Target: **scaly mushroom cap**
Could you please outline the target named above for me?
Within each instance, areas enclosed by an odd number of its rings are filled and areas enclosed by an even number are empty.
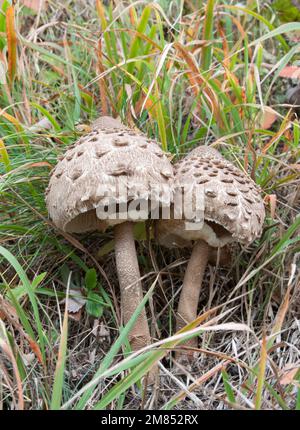
[[[50,181],[46,193],[46,202],[50,217],[59,228],[69,232],[80,232],[98,229],[103,230],[109,226],[123,221],[121,220],[102,220],[97,217],[97,208],[123,204],[138,200],[142,202],[151,200],[153,206],[169,206],[173,191],[173,168],[166,155],[154,140],[149,139],[143,134],[123,126],[120,121],[109,117],[101,117],[92,124],[92,131],[82,137],[74,144],[69,147],[52,172]]]
[[[196,224],[194,229],[190,224],[188,230],[185,221],[174,219],[168,221],[162,220],[158,222],[158,236],[160,243],[168,247],[177,246],[189,246],[192,240],[205,240],[210,246],[217,247],[223,246],[233,241],[238,241],[245,244],[251,243],[256,237],[260,236],[265,215],[264,204],[258,187],[250,177],[221,156],[218,151],[210,147],[200,146],[191,151],[187,156],[175,165],[175,189],[179,189],[184,186],[198,186],[204,197],[204,223]]]

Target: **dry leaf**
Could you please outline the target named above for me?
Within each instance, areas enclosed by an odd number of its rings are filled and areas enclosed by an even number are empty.
[[[69,318],[77,322],[81,320],[82,316],[82,310],[81,308],[78,312],[72,313],[69,312],[68,314]]]
[[[279,381],[281,385],[288,385],[293,382],[297,373],[300,368],[298,367],[294,367],[286,372],[285,371],[281,377],[280,377]]]
[[[265,108],[262,115],[261,120],[261,126],[259,126],[263,129],[269,129],[277,119],[278,117],[277,112],[270,108]]]
[[[286,66],[280,71],[279,76],[280,77],[285,78],[300,79],[300,67],[294,66]]]
[[[70,289],[69,292],[69,297],[67,303],[67,309],[70,314],[75,314],[79,312],[85,304],[86,302],[86,298],[84,297],[79,289]],[[67,302],[64,298],[63,303]]]

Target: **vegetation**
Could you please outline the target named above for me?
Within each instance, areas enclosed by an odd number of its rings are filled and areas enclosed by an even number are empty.
[[[293,76],[299,79],[300,23],[282,19],[273,2],[215,0],[199,1],[74,1],[20,1],[15,5],[3,0],[0,13],[0,242],[0,407],[6,409],[135,409],[139,408],[182,409],[204,408],[209,409],[300,409],[299,252],[300,248],[299,121],[291,106],[286,103],[286,92]],[[119,292],[113,255],[112,233],[72,235],[57,230],[48,218],[44,198],[50,170],[67,147],[84,132],[100,113],[121,117],[124,122],[159,140],[175,159],[195,146],[214,142],[226,158],[247,171],[262,188],[267,210],[263,236],[248,248],[234,247],[229,268],[211,267],[206,274],[200,300],[199,317],[174,337],[174,315],[189,251],[168,251],[161,249],[142,226],[137,225],[138,252],[146,296],[126,328],[120,325]],[[139,353],[130,354],[127,334],[144,305],[147,309],[155,343]],[[184,368],[176,366],[172,352],[187,335],[199,336],[199,355],[193,364]],[[156,361],[161,371],[159,385],[149,392],[145,376]]]

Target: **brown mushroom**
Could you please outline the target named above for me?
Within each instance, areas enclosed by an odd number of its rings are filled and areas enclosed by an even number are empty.
[[[115,257],[121,293],[121,304],[123,323],[127,323],[143,298],[142,287],[133,234],[133,222],[137,219],[131,216],[130,205],[143,206],[144,212],[140,209],[138,220],[147,219],[149,202],[154,206],[170,206],[170,192],[173,186],[173,169],[167,157],[155,141],[149,141],[145,135],[127,128],[118,120],[108,117],[102,117],[93,123],[91,131],[76,142],[56,166],[50,180],[46,200],[49,213],[54,223],[64,231],[80,233],[95,230],[103,231],[110,226],[114,227],[115,243]],[[149,344],[151,340],[145,309],[143,309],[129,335],[132,350],[137,350]],[[152,190],[158,185],[161,191],[153,197]]]
[[[264,206],[259,189],[251,178],[222,157],[218,151],[210,147],[198,147],[191,152],[174,166],[175,174],[175,193],[193,190],[203,195],[202,221],[193,217],[189,218],[185,215],[186,207],[183,208],[183,219],[175,219],[175,202],[173,212],[173,219],[167,220],[159,220],[157,227],[157,238],[162,245],[170,247],[180,247],[189,246],[194,243],[192,253],[185,274],[178,307],[176,326],[177,331],[192,321],[196,319],[200,291],[205,270],[208,261],[211,248],[223,247],[230,242],[237,241],[246,245],[250,243],[261,234],[265,213]],[[197,338],[192,338],[185,344],[191,347],[197,347]],[[191,350],[191,354],[182,354],[187,358],[193,355]],[[195,205],[195,193],[191,202]]]

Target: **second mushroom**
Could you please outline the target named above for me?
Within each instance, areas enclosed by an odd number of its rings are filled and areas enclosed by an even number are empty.
[[[198,302],[203,278],[210,253],[212,248],[220,248],[229,243],[236,241],[246,245],[250,244],[254,239],[260,236],[265,216],[264,204],[258,187],[250,177],[221,156],[215,148],[202,146],[193,150],[175,165],[175,193],[185,193],[193,191],[192,205],[195,205],[195,193],[202,193],[203,213],[202,220],[185,216],[186,208],[183,204],[183,219],[158,220],[156,229],[159,242],[163,245],[169,247],[188,247],[193,245],[193,250],[185,274],[177,311],[176,327],[177,331],[197,318]],[[197,337],[186,341],[187,353],[177,353],[177,357],[192,359],[194,349],[198,347]],[[174,204],[173,215],[176,211],[176,201],[174,197]]]

